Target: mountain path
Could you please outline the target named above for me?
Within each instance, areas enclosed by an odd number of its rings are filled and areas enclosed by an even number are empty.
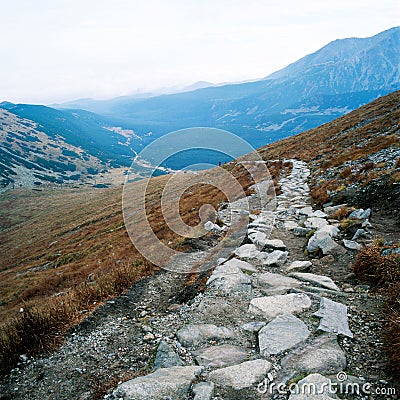
[[[140,282],[125,295],[107,302],[68,333],[65,345],[51,355],[26,361],[24,366],[14,369],[0,387],[0,399],[90,399],[110,388],[107,399],[193,399],[197,400],[264,399],[333,399],[339,397],[327,389],[327,382],[353,383],[361,388],[365,382],[390,388],[382,368],[384,364],[380,335],[382,320],[378,310],[382,300],[379,295],[370,296],[367,286],[358,284],[350,270],[357,251],[346,248],[341,240],[337,221],[332,220],[327,213],[313,209],[307,180],[311,172],[303,161],[291,160],[293,164],[291,174],[280,179],[282,193],[276,197],[276,209],[272,212],[269,204],[250,217],[245,243],[236,249],[234,256],[227,260],[221,260],[208,278],[205,291],[190,293],[183,304],[173,303],[184,288],[184,276],[163,271]],[[288,391],[289,383],[296,383],[296,389],[312,384],[322,392],[311,396]],[[344,393],[344,397],[357,399],[380,398],[366,393],[351,395]],[[317,253],[321,257],[309,258]]]

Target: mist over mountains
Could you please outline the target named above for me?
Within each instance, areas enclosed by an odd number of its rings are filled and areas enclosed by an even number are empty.
[[[147,130],[153,131],[156,135],[165,133],[172,130],[195,126],[210,126],[229,130],[243,137],[256,147],[303,131],[329,121],[377,98],[400,88],[400,28],[396,27],[366,39],[352,38],[333,41],[316,52],[305,57],[281,70],[274,73],[259,81],[205,88],[188,92],[144,98],[123,98],[106,101],[87,101],[80,107],[93,112],[121,118],[140,134]],[[79,102],[75,102],[74,106],[80,106]]]

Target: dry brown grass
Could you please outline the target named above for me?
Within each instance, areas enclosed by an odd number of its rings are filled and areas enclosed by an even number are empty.
[[[350,213],[352,209],[345,206],[344,206],[339,209],[333,214],[333,218],[340,221],[346,218]]]
[[[354,271],[360,279],[367,282],[376,288],[383,288],[386,296],[385,312],[385,346],[388,357],[390,369],[396,379],[400,381],[400,255],[381,256],[382,247],[376,245],[369,248],[363,249],[358,255],[354,265]]]

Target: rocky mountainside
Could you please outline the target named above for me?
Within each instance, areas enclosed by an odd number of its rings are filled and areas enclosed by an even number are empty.
[[[314,53],[259,81],[205,88],[189,92],[143,99],[129,99],[125,98],[91,103],[82,103],[81,107],[92,111],[119,117],[125,121],[126,126],[142,134],[152,130],[155,137],[177,129],[198,126],[210,126],[229,130],[244,138],[256,147],[293,135],[328,122],[377,98],[400,88],[400,78],[398,66],[400,62],[400,50],[399,43],[400,27],[395,27],[369,38],[356,38],[337,40]]]
[[[105,164],[99,159],[86,152],[80,147],[67,143],[61,135],[47,133],[34,121],[20,117],[0,107],[0,152],[1,156],[0,169],[0,186],[5,187],[11,183],[16,187],[22,186],[26,187],[39,186],[46,182],[74,181],[79,180],[84,176],[94,174],[105,168]]]
[[[104,172],[113,167],[129,166],[135,153],[133,149],[139,149],[142,145],[142,139],[130,130],[125,130],[119,127],[112,121],[82,110],[70,111],[60,111],[49,107],[34,105],[15,104],[4,102],[0,104],[0,150],[1,154],[0,173],[0,187],[10,186],[14,180],[14,186],[30,187],[39,186],[51,182],[62,181],[82,184],[89,180],[92,185],[93,180],[91,176],[100,172]]]

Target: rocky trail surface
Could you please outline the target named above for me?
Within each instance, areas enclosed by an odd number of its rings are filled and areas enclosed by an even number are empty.
[[[196,400],[285,399],[290,400],[352,398],[356,399],[397,398],[391,395],[378,393],[392,390],[383,368],[385,363],[380,333],[382,328],[379,306],[382,301],[379,295],[371,296],[366,285],[360,285],[350,271],[356,253],[374,232],[370,221],[371,210],[355,210],[363,226],[350,238],[343,240],[336,220],[331,218],[337,208],[328,206],[323,210],[313,210],[307,180],[310,172],[305,163],[293,159],[292,173],[280,180],[282,193],[276,197],[276,208],[272,212],[269,204],[250,215],[246,240],[228,260],[222,259],[208,277],[204,291],[188,291],[181,275],[164,271],[139,283],[127,294],[104,304],[68,334],[65,344],[55,353],[39,359],[22,359],[20,367],[13,370],[0,387],[1,399],[91,399],[105,396],[109,400],[192,399]],[[336,384],[337,393],[329,389],[328,383]],[[311,394],[305,390],[310,387],[314,388]]]

